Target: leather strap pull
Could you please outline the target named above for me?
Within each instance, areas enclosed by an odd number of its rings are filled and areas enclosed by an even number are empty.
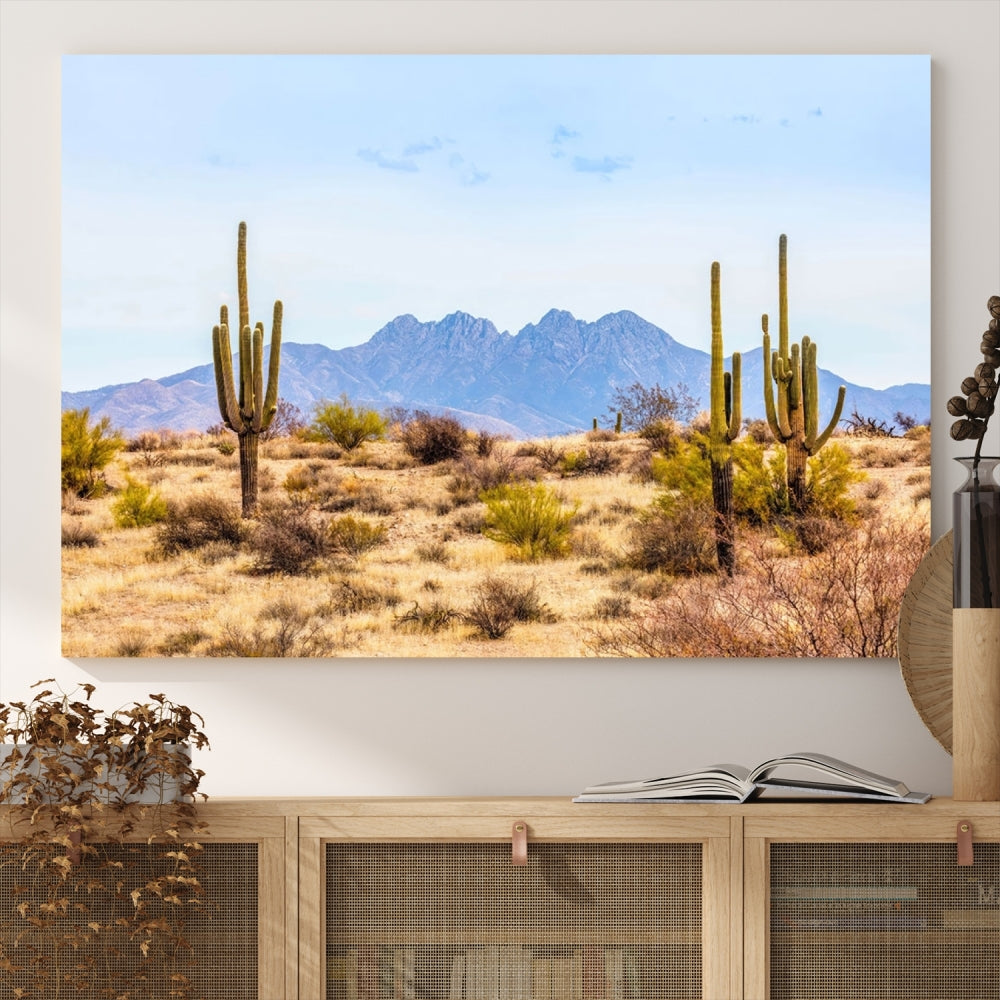
[[[957,842],[957,866],[972,866],[974,862],[974,853],[972,835],[972,824],[966,820],[961,820],[957,826],[956,838]]]
[[[523,820],[518,820],[513,824],[512,831],[512,865],[519,867],[527,866],[527,825]]]

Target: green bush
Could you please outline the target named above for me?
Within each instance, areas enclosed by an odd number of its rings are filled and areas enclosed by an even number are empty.
[[[693,502],[711,502],[712,492],[711,466],[708,454],[707,439],[702,435],[695,433],[689,441],[678,441],[669,455],[653,455],[651,459],[650,472],[653,479],[667,490],[676,491]]]
[[[358,556],[386,542],[387,529],[384,524],[376,523],[348,515],[331,520],[328,530],[329,543],[334,551],[345,552],[353,556]]]
[[[365,441],[384,439],[388,428],[387,421],[376,411],[361,407],[355,408],[345,394],[335,402],[323,401],[316,406],[307,434],[309,440],[335,443],[348,451],[354,450]]]
[[[159,492],[154,492],[149,485],[129,477],[125,488],[111,506],[111,511],[114,522],[119,528],[142,528],[163,521],[167,516],[168,510],[167,503]]]
[[[491,539],[513,546],[522,559],[533,561],[546,557],[562,556],[568,551],[571,523],[579,505],[567,508],[555,492],[541,483],[515,483],[499,486],[480,495],[487,508],[483,533]]]
[[[852,465],[849,452],[836,442],[827,445],[808,461],[807,474],[807,496],[810,515],[852,521],[857,515],[856,505],[849,491],[851,486],[866,479],[866,474]]]
[[[62,413],[61,430],[61,465],[62,489],[81,497],[94,497],[102,495],[107,488],[102,473],[105,467],[126,444],[125,439],[119,431],[112,429],[110,418],[104,417],[92,425],[88,407],[80,410],[67,410]]]
[[[733,491],[733,506],[735,515],[746,523],[753,525],[768,524],[788,512],[788,495],[785,479],[785,451],[783,446],[777,446],[768,458],[765,454],[765,448],[753,438],[748,437],[735,442],[732,447],[734,464]]]

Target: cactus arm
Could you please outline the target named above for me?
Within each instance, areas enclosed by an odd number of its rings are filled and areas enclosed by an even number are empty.
[[[727,432],[726,421],[726,401],[722,327],[721,320],[720,268],[718,261],[711,264],[711,329],[710,400],[710,434],[714,447],[715,443],[723,440]]]
[[[258,322],[252,333],[252,397],[249,407],[252,430],[256,433],[260,433],[263,413],[263,344],[264,331],[262,323]]]
[[[262,429],[269,427],[277,409],[278,388],[280,364],[280,355],[283,309],[282,301],[278,300],[274,304],[271,339],[268,366],[268,378],[266,394],[264,398],[262,416]]]
[[[242,425],[234,387],[231,349],[228,326],[213,326],[213,358],[218,400],[220,412],[226,426],[238,433]]]
[[[727,403],[731,402],[731,410],[728,414],[729,418],[727,438],[731,442],[736,440],[740,433],[742,422],[741,377],[741,355],[738,351],[732,355],[732,374],[730,379],[731,391]],[[730,407],[727,406],[727,411],[730,411]]]
[[[779,354],[783,357],[788,357],[788,312],[787,289],[787,238],[784,233],[779,238]]]
[[[807,336],[802,338],[802,403],[804,418],[804,431],[806,444],[816,439],[819,419],[818,414],[818,375],[816,367],[817,347]]]
[[[838,398],[832,418],[824,431],[814,442],[809,444],[810,455],[818,452],[826,443],[840,420],[846,396],[846,387],[842,384],[838,390]]]
[[[246,238],[247,232],[246,223],[241,221],[238,230],[237,266],[239,314],[239,331],[250,324],[249,313],[246,262]]]
[[[772,352],[768,327],[768,318],[766,314],[762,316],[763,342],[762,366],[763,370],[763,390],[766,418],[772,434],[778,443],[784,443],[792,434],[787,418],[782,363],[777,351]],[[778,402],[776,410],[772,380],[778,384]]]
[[[762,367],[763,371],[763,392],[766,418],[772,434],[776,440],[781,440],[781,429],[777,421],[772,383],[777,360],[777,353],[771,354],[770,339],[768,332],[767,316],[762,316],[763,338]],[[769,357],[772,363],[768,364]]]
[[[239,347],[240,378],[239,405],[241,414],[245,420],[249,421],[252,417],[253,400],[252,361],[252,332],[249,326],[244,326],[240,332]]]

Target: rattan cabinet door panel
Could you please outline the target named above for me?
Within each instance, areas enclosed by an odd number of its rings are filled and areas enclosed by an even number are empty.
[[[509,843],[326,843],[325,852],[326,994],[327,1000],[431,998],[466,1000],[511,1000],[639,997],[649,1000],[683,1000],[702,997],[702,845],[677,843],[550,843],[531,845],[526,867],[512,866]]]
[[[1000,993],[1000,898],[1000,844],[978,844],[973,867],[957,867],[955,845],[914,843],[837,844],[774,844],[770,845],[770,975],[772,1000],[897,1000],[995,1000]]]

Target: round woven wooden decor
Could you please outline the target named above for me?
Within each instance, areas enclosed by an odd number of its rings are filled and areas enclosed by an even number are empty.
[[[952,751],[952,663],[953,549],[952,534],[950,530],[934,544],[922,560],[908,586],[901,603],[898,633],[898,653],[902,676],[912,701],[920,717],[935,738],[950,755]]]

